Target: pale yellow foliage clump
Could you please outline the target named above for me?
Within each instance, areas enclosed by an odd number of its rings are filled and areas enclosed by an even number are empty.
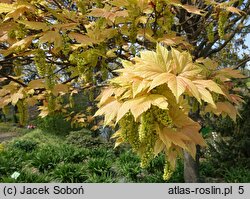
[[[116,146],[124,142],[130,143],[135,152],[141,157],[141,166],[146,167],[155,155],[161,152],[166,153],[166,165],[164,171],[164,180],[169,179],[175,167],[177,157],[182,154],[182,149],[187,150],[194,158],[196,154],[196,145],[205,146],[205,142],[200,133],[200,125],[188,116],[188,112],[193,111],[193,107],[189,106],[190,102],[194,103],[198,103],[197,107],[204,113],[207,111],[217,114],[228,114],[231,118],[235,120],[237,112],[223,83],[231,77],[242,77],[239,73],[231,69],[217,71],[216,67],[210,65],[209,76],[207,71],[209,67],[206,66],[212,61],[210,59],[193,61],[191,55],[186,51],[180,51],[173,48],[170,50],[158,44],[155,51],[145,51],[141,52],[141,56],[134,58],[134,62],[123,61],[124,68],[117,71],[120,75],[110,81],[110,87],[104,90],[100,97],[99,109],[95,115],[105,115],[105,125],[113,125],[119,123],[120,129],[112,136],[117,139]],[[221,84],[216,83],[215,79]]]

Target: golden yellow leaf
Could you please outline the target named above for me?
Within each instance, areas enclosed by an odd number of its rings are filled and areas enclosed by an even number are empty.
[[[6,15],[4,20],[7,21],[9,19],[14,18],[12,19],[16,20],[20,17],[26,12],[28,12],[26,13],[32,12],[34,11],[34,7],[30,5],[22,5],[18,6],[16,9],[12,9],[12,11],[11,11]]]
[[[120,137],[117,139],[116,140],[114,148],[118,147],[118,146],[124,142],[124,140]]]
[[[27,21],[21,20],[23,21],[18,21],[18,23],[20,23],[26,26],[27,28],[35,30],[41,30],[45,31],[49,29],[49,27],[46,23],[33,21]]]
[[[65,84],[56,84],[53,88],[52,92],[54,96],[55,95],[56,96],[60,93],[67,93],[69,90],[69,86]]]
[[[177,107],[172,107],[170,106],[169,110],[169,114],[172,119],[174,124],[179,128],[181,128],[185,126],[188,126],[193,128],[197,130],[197,129],[199,130],[201,128],[199,124],[196,122],[195,122],[185,114],[182,110]]]
[[[212,106],[216,107],[216,106],[213,99],[211,94],[204,86],[200,85],[196,85],[198,89],[198,91],[200,94],[200,98],[206,102],[211,104]]]
[[[235,13],[239,15],[245,14],[245,12],[235,7],[228,6],[227,8],[226,6],[226,10],[230,12]]]
[[[171,70],[170,65],[171,67],[171,54],[166,48],[159,44],[157,44],[156,49],[156,54],[159,65],[162,67],[163,71],[170,72]]]
[[[156,94],[152,94],[150,95],[146,95],[138,97],[128,100],[122,104],[118,112],[117,116],[116,123],[130,110],[135,119],[135,120],[144,112],[145,112],[153,105],[157,106],[162,109],[167,109],[168,107],[168,103],[166,97]]]
[[[37,103],[38,102],[37,99],[36,99],[32,97],[26,99],[26,103],[30,106],[35,106]]]
[[[151,81],[149,91],[153,89],[158,86],[159,86],[168,82],[171,77],[173,78],[173,75],[170,73],[162,73],[160,74],[154,78],[152,82]]]
[[[14,93],[11,97],[12,106],[13,105],[17,105],[15,104],[19,101],[18,100],[23,98],[24,96],[22,93],[18,92],[19,93]]]
[[[94,8],[89,14],[89,16],[99,17],[103,17],[113,22],[114,24],[116,17],[127,17],[128,15],[128,11],[126,10],[119,11],[115,10],[111,11],[107,10],[104,8]]]
[[[194,14],[200,15],[204,15],[205,13],[205,11],[197,8],[198,7],[186,4],[183,5],[180,0],[167,0],[169,3],[175,6],[181,7],[183,8],[187,11]]]
[[[205,111],[208,112],[212,112],[217,115],[221,115],[225,114],[229,116],[233,121],[236,121],[236,117],[238,113],[239,114],[237,110],[231,103],[226,101],[227,102],[217,102],[216,104],[216,108],[213,107],[208,105],[207,107],[206,105]]]
[[[219,94],[225,95],[224,93],[217,83],[216,83],[212,80],[196,80],[192,82],[195,84],[200,85],[201,85],[206,88],[207,88],[211,91]]]
[[[95,43],[95,41],[89,37],[85,35],[77,33],[72,32],[67,35],[72,39],[74,39],[79,43],[81,43],[87,46],[88,45],[93,45],[91,44]]]
[[[33,80],[29,82],[28,87],[33,88],[31,89],[45,88],[44,79],[36,79],[38,80]]]
[[[176,167],[176,162],[178,155],[182,154],[183,152],[182,153],[182,148],[176,145],[172,144],[172,146],[167,150],[166,157],[165,157],[168,161],[173,169]]]
[[[187,149],[187,147],[185,143],[185,141],[190,141],[191,139],[189,137],[182,133],[166,127],[164,127],[160,132],[160,134],[159,134],[162,141],[167,145],[169,145],[169,143],[172,143],[178,146],[179,146],[184,149]]]
[[[31,43],[34,37],[33,36],[29,36],[15,43],[10,47],[7,50],[3,51],[3,54],[6,56],[14,52],[17,48],[23,50],[27,48]]]
[[[46,117],[49,113],[49,110],[47,109],[43,109],[42,111],[41,109],[39,116],[42,118]]]
[[[200,133],[199,134],[200,127],[197,125],[190,125],[188,126],[183,126],[180,130],[179,128],[179,132],[180,132],[190,138],[190,139],[194,144],[199,145],[203,147],[207,146],[206,145],[206,143],[204,139]]]
[[[111,139],[114,139],[120,137],[121,133],[121,129],[120,129],[114,133],[111,137]]]
[[[196,157],[196,150],[197,152],[196,148],[196,144],[195,144],[192,142],[186,142],[187,149],[186,150],[192,157],[195,161]]]
[[[15,10],[15,6],[12,4],[0,3],[0,14],[5,13],[12,11],[13,11],[14,8]]]
[[[242,75],[241,72],[242,71],[236,70],[233,68],[224,68],[220,70],[219,70],[216,75],[217,78],[219,78],[223,81],[228,81],[232,78],[246,78],[246,76]]]
[[[106,52],[106,56],[110,58],[118,57],[117,56],[115,52],[118,50],[116,48],[114,49],[109,50]]]
[[[164,150],[165,146],[164,142],[160,139],[157,139],[157,140],[154,147],[154,153],[156,157],[160,152]]]
[[[191,5],[185,4],[186,5],[181,5],[181,7],[188,11],[190,13],[196,14],[199,15],[204,15],[205,13],[205,11],[197,8],[197,7]]]
[[[183,84],[183,82],[178,80],[176,76],[174,75],[172,75],[168,80],[168,86],[176,98],[177,102],[179,101],[179,97],[185,92],[186,88],[185,84]]]
[[[65,23],[61,24],[58,24],[50,25],[51,28],[53,28],[61,30],[70,30],[76,28],[78,24],[76,23]]]
[[[148,90],[149,85],[149,81],[148,81],[144,79],[138,78],[134,78],[133,81],[132,86],[133,98],[138,94],[146,90],[147,88]]]
[[[158,39],[158,41],[162,43],[168,45],[166,46],[171,46],[184,45],[186,49],[191,49],[192,47],[192,45],[186,41],[186,39],[180,36],[176,36],[175,34],[167,34],[165,35],[161,38]]]
[[[109,97],[110,98],[114,93],[114,89],[112,88],[107,88],[103,90],[101,94],[96,98],[99,99],[100,99],[99,104],[100,107],[102,105],[105,104]]]
[[[105,122],[104,123],[105,125],[110,124],[113,119],[117,116],[118,110],[119,110],[121,106],[121,102],[118,101],[114,98],[110,98],[110,102],[106,104],[102,107],[95,113],[94,117],[102,115],[105,115],[105,120],[104,118]]]
[[[198,90],[194,83],[189,79],[186,78],[181,76],[177,76],[177,78],[176,78],[179,83],[180,84],[181,84],[185,87],[185,91],[187,91],[193,95],[191,96],[194,96],[200,103],[200,98]]]
[[[40,43],[44,43],[48,42],[50,43],[54,43],[54,48],[56,51],[61,48],[62,48],[62,38],[59,32],[57,31],[48,31],[44,33],[42,37],[40,37]]]

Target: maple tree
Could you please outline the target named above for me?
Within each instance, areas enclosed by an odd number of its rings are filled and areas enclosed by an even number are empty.
[[[63,112],[72,123],[79,123],[83,125],[93,119],[82,112],[69,112],[75,95],[83,90],[87,90],[91,93],[106,84],[111,77],[119,75],[111,81],[112,86],[104,92],[100,104],[101,108],[96,114],[105,114],[106,124],[111,124],[114,118],[121,126],[133,129],[140,128],[139,147],[149,137],[152,142],[145,160],[152,157],[152,144],[156,141],[159,152],[166,146],[170,152],[169,161],[173,170],[176,154],[182,147],[195,156],[195,144],[205,145],[204,141],[198,133],[200,127],[195,118],[189,117],[192,108],[217,114],[228,114],[234,121],[238,111],[233,107],[241,101],[240,96],[231,93],[228,85],[231,78],[243,77],[231,67],[220,70],[216,63],[208,58],[225,48],[235,36],[246,28],[246,24],[250,11],[250,1],[238,0],[110,0],[103,1],[99,0],[1,0],[0,7],[0,79],[1,84],[0,97],[0,108],[5,108],[8,104],[17,105],[21,117],[20,121],[23,125],[27,117],[27,105],[39,104],[40,116],[44,117],[57,112]],[[152,135],[141,135],[154,126],[146,125],[156,117],[158,124],[157,131]],[[65,107],[64,98],[68,98],[69,102]],[[133,126],[127,125],[128,120]],[[144,153],[145,147],[139,153]],[[123,141],[130,139],[123,137]],[[133,131],[127,131],[129,135]]]

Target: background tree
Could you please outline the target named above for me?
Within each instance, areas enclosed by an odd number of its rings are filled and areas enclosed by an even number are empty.
[[[1,66],[0,70],[1,82],[7,79],[11,82],[1,88],[0,106],[3,107],[9,104],[17,105],[23,122],[25,122],[25,110],[28,105],[40,103],[40,116],[44,116],[58,112],[67,112],[71,104],[64,106],[63,101],[64,96],[68,96],[70,102],[73,95],[82,90],[87,90],[91,93],[97,93],[99,87],[106,84],[106,80],[117,75],[113,70],[121,67],[120,59],[129,60],[143,50],[154,50],[158,41],[166,46],[189,51],[193,60],[210,57],[221,51],[235,38],[237,34],[245,31],[248,27],[247,22],[250,12],[250,1],[234,0],[217,1],[203,0],[114,0],[107,1],[93,0],[71,0],[67,1],[47,0],[32,1],[20,0],[13,1],[7,0],[0,4],[0,47],[2,56],[0,62]],[[75,113],[67,115],[75,122],[77,121],[82,123],[91,119],[82,113]],[[199,114],[190,114],[195,121],[199,120]],[[89,98],[91,102],[94,96]],[[244,61],[249,61],[247,57]]]

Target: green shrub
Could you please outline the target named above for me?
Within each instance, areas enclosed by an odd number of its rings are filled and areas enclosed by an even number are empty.
[[[225,170],[224,175],[223,174],[225,181],[225,182],[230,183],[249,183],[250,181],[250,175],[249,168],[239,167],[232,167],[230,168]]]
[[[230,138],[227,140],[222,139],[214,140],[213,143],[209,143],[209,154],[208,152],[209,157],[209,161],[211,161],[215,168],[224,168],[231,167],[231,165],[235,165],[235,164],[243,166],[246,165],[250,165],[250,160],[248,152],[250,143],[250,139],[244,136],[239,134],[238,136],[234,136]],[[250,166],[247,167],[250,169]]]
[[[68,136],[67,134],[66,141],[68,143],[73,144],[80,147],[89,147],[98,146],[102,143],[99,137],[93,137],[93,133],[89,130],[84,128],[78,131],[71,131]]]
[[[200,162],[199,169],[199,173],[201,178],[204,179],[207,177],[213,177],[211,178],[221,177],[222,173],[218,168],[216,169],[211,161],[205,160],[207,161],[204,161]]]
[[[15,171],[21,170],[21,169],[31,157],[31,154],[29,153],[25,153],[25,152],[20,150],[20,149],[9,147],[7,146],[4,151],[0,152],[0,175],[1,179],[4,175],[10,175]]]
[[[164,182],[162,175],[163,177],[163,170],[162,172],[158,171],[157,173],[150,173],[142,174],[141,177],[140,182],[143,183],[164,183],[165,181]]]
[[[47,183],[51,182],[51,178],[48,175],[44,174],[36,173],[31,170],[20,171],[20,176],[16,179],[9,178],[9,182],[22,183]]]
[[[38,128],[42,129],[44,132],[51,133],[58,135],[65,135],[69,133],[72,130],[70,122],[65,120],[63,115],[58,113],[57,114],[49,115],[43,118],[40,118],[35,122]]]
[[[64,137],[59,136],[52,134],[43,132],[41,129],[35,129],[26,134],[21,137],[22,140],[29,140],[35,142],[37,142],[38,146],[38,148],[43,146],[45,145],[49,145],[58,146],[62,144],[60,143],[64,143]],[[15,140],[20,140],[20,138],[19,138]]]
[[[165,164],[165,158],[164,154],[161,154],[159,155],[151,161],[149,165],[146,169],[149,173],[154,173],[158,171],[162,171],[163,172]]]
[[[184,180],[184,163],[182,159],[179,159],[176,164],[176,168],[170,179],[166,182],[170,183],[182,183],[186,182]]]
[[[26,152],[30,152],[36,149],[37,147],[37,145],[38,143],[34,141],[30,140],[17,140],[13,143],[13,147],[19,148],[20,149]]]
[[[127,151],[121,154],[117,160],[117,169],[119,173],[124,179],[123,181],[128,182],[138,182],[138,177],[141,174],[142,170],[140,166],[140,161],[139,157],[130,150]]]
[[[105,158],[101,157],[97,158],[91,158],[87,163],[87,168],[89,173],[93,173],[100,176],[104,174],[105,173],[110,173],[112,172],[111,167],[112,169],[112,161],[109,160]]]
[[[217,118],[212,125],[214,131],[216,131],[218,135],[216,139],[212,138],[209,145],[207,154],[209,158],[209,161],[211,161],[215,168],[227,168],[232,166],[230,165],[239,165],[244,167],[244,165],[248,165],[249,170],[250,168],[250,129],[250,97],[244,97],[246,102],[241,109],[240,112],[241,117],[238,117],[236,123],[228,118],[220,118],[222,117]]]
[[[62,161],[60,156],[59,156],[57,148],[52,146],[45,146],[41,148],[40,148],[35,152],[34,156],[31,160],[31,164],[38,169],[39,169],[40,172],[44,172],[47,170],[55,169],[54,168],[55,166]]]
[[[125,182],[138,182],[139,180],[140,175],[142,172],[142,168],[141,170],[140,164],[131,162],[130,162],[123,164],[119,164],[118,170],[122,177],[124,177]]]
[[[88,159],[89,158],[90,150],[85,148],[78,148],[80,149],[75,149],[73,153],[69,159],[71,162],[76,163],[82,163]]]
[[[44,172],[47,170],[51,170],[55,168],[57,164],[62,163],[80,163],[86,160],[89,156],[89,150],[87,149],[81,148],[77,148],[71,145],[64,143],[60,144],[62,145],[55,145],[57,146],[51,145],[47,145],[41,146],[38,150],[34,152],[34,156],[31,161],[31,164],[37,168],[38,168],[40,172]]]
[[[115,157],[115,155],[113,149],[105,146],[106,145],[103,145],[97,148],[92,148],[90,151],[90,157],[95,158],[104,157],[102,158],[110,159],[114,159]]]
[[[87,179],[87,173],[86,169],[83,165],[83,164],[62,163],[60,164],[58,164],[55,169],[51,172],[51,177],[52,177],[54,181],[64,183],[81,183],[86,181]]]
[[[86,183],[114,183],[118,181],[114,174],[112,173],[102,173],[101,175],[94,173],[92,173],[88,175],[88,181],[87,179]]]

